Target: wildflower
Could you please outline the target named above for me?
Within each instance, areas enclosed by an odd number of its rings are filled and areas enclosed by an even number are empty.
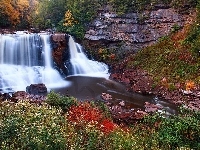
[[[187,81],[185,85],[186,85],[186,91],[189,91],[195,88],[195,83],[192,81]]]

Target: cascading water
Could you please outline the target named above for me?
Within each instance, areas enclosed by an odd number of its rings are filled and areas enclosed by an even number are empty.
[[[0,35],[0,88],[1,92],[8,92],[26,90],[26,87],[32,84],[44,83],[48,89],[51,88],[66,86],[67,82],[62,79],[60,75],[52,66],[51,57],[50,40],[50,36],[46,34],[21,34],[12,34]]]
[[[108,73],[108,66],[106,64],[99,62],[88,59],[84,53],[82,49],[81,45],[80,45],[74,41],[72,37],[70,35],[69,40],[70,57],[70,61],[72,65],[72,69],[73,75],[80,75],[89,76],[100,77],[104,77],[108,78],[109,74]]]

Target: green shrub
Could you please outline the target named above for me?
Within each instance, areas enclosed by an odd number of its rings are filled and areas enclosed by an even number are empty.
[[[181,28],[178,24],[174,24],[172,27],[171,32],[174,33],[180,30]]]
[[[67,111],[72,105],[76,105],[77,104],[77,100],[73,97],[69,97],[67,96],[61,95],[52,91],[47,95],[47,98],[45,102],[52,106],[54,106],[58,108],[59,106],[64,112]]]

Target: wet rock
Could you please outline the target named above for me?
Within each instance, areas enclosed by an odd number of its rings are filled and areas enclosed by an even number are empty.
[[[142,119],[144,118],[144,116],[148,115],[148,113],[144,111],[140,110],[130,109],[120,105],[111,105],[113,106],[109,106],[109,109],[111,113],[112,117],[114,121],[115,122],[119,124],[132,124],[132,123]]]
[[[32,93],[29,97],[29,100],[31,103],[40,104],[46,100],[46,96],[42,95],[32,95]]]
[[[188,90],[182,90],[183,94],[187,95],[192,94],[192,91]]]
[[[51,44],[53,49],[52,54],[54,62],[54,66],[61,74],[65,76],[69,75],[69,71],[68,68],[64,67],[67,65],[65,63],[68,61],[70,56],[68,48],[68,37],[70,37],[66,34],[58,33],[56,33],[51,35]]]
[[[41,84],[43,83],[39,84],[31,84],[31,85],[26,87],[26,89],[27,93],[35,95],[47,95],[47,86],[46,88],[45,84]]]
[[[163,107],[159,105],[152,104],[148,102],[145,102],[144,108],[145,106],[145,112],[150,113],[152,113],[162,109]]]
[[[18,91],[12,94],[12,98],[11,99],[10,97],[11,101],[16,102],[19,100],[28,100],[29,98],[29,94],[27,92],[23,91]]]
[[[121,106],[125,106],[125,102],[123,101],[122,101],[118,104]]]
[[[114,115],[120,114],[123,113],[123,110],[121,106],[115,105],[110,107],[109,108],[110,112]]]
[[[3,95],[4,94],[0,93],[0,101],[3,101]]]
[[[111,95],[106,93],[102,93],[101,96],[102,99],[108,101],[108,100],[112,100],[112,96]]]
[[[52,35],[52,40],[55,42],[65,41],[66,39],[66,34],[60,33],[56,33]]]
[[[152,80],[148,74],[147,72],[140,70],[136,70],[132,69],[134,70],[123,70],[123,74],[115,72],[115,69],[113,74],[111,74],[110,78],[119,82],[121,82],[127,85],[128,91],[134,91],[143,94],[151,94],[153,92],[152,89],[152,85],[153,81]],[[114,68],[117,70],[118,70],[118,67]]]
[[[12,96],[8,93],[0,93],[0,100],[2,101],[9,100],[11,97]]]
[[[139,111],[135,112],[134,116],[132,116],[132,118],[137,119],[141,119],[145,117],[145,116],[149,114],[144,111],[138,110]]]
[[[38,95],[30,94],[24,91],[18,91],[14,93],[13,93],[12,97],[10,99],[11,101],[16,103],[17,102],[20,100],[27,100],[32,103],[40,104],[46,100],[46,96],[42,95]]]

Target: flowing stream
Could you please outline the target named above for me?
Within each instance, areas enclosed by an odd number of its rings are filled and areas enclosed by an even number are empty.
[[[175,108],[170,103],[157,99],[153,96],[145,96],[137,94],[131,93],[126,92],[125,87],[119,83],[109,80],[108,66],[106,64],[96,61],[88,59],[84,52],[80,44],[77,44],[70,35],[69,39],[70,61],[72,66],[72,70],[73,74],[69,76],[65,79],[63,79],[57,70],[53,68],[52,55],[51,50],[50,35],[46,34],[25,34],[22,32],[17,32],[16,34],[12,34],[0,35],[0,92],[4,93],[5,92],[26,91],[26,87],[32,84],[44,83],[49,90],[53,90],[60,93],[65,94],[69,94],[81,100],[101,99],[101,95],[104,91],[104,93],[112,94],[114,103],[118,103],[123,100],[132,108],[136,109],[143,108],[144,102],[148,102],[161,105],[171,114],[175,113]]]

